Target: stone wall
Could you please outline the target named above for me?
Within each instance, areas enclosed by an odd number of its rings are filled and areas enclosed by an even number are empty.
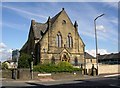
[[[111,65],[99,64],[98,67],[98,74],[107,74],[116,73],[120,73],[120,70],[118,70],[120,67],[120,65]],[[90,71],[88,70],[92,68],[92,63],[88,63],[86,65],[87,73]],[[97,68],[97,64],[94,64],[94,67]]]
[[[97,70],[97,66],[96,63],[89,63],[91,62],[87,63],[86,64],[87,73],[90,71],[88,70],[92,68],[92,64],[94,64],[94,66]]]
[[[17,79],[31,79],[31,77],[30,70],[28,69],[20,69],[16,70],[16,75],[17,73],[16,78]],[[2,70],[2,78],[13,79],[13,75],[12,70]],[[38,76],[38,72],[33,72],[34,79],[37,79],[38,78],[37,74]]]
[[[29,69],[19,69],[18,72],[18,78],[16,79],[31,79],[31,74]],[[33,72],[33,79],[38,79],[38,76],[39,72]]]
[[[78,72],[70,72],[72,73],[66,72],[56,73],[52,73],[51,77],[54,79],[62,79],[60,80],[64,79],[73,78],[78,77],[76,78],[83,77],[84,77],[82,73],[82,71]]]
[[[12,77],[12,71],[10,70],[2,70],[2,78],[7,78],[11,79]]]
[[[98,73],[101,74],[107,74],[116,73],[120,73],[120,69],[119,71],[120,65],[107,65],[99,64],[99,68]]]
[[[39,76],[37,75],[41,73],[37,72],[33,72],[33,79],[39,79],[47,77],[48,78],[49,77],[55,79],[61,79],[66,77],[70,77],[79,76],[77,77],[82,76],[83,76],[81,71],[78,72],[77,71],[75,75],[74,72],[68,73],[70,72],[53,73],[51,73],[51,76]],[[31,77],[30,70],[28,69],[17,69],[19,70],[15,70],[17,71],[16,80],[19,79],[26,80],[31,79]],[[12,70],[3,70],[2,73],[2,78],[11,79],[12,79]]]

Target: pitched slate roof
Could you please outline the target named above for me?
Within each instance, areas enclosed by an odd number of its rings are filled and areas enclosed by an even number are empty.
[[[100,55],[99,54],[98,59],[102,60],[100,59],[120,59],[120,52],[118,53],[114,53],[102,55]]]
[[[41,40],[47,31],[48,29],[49,24],[48,20],[50,20],[52,26],[53,22],[54,23],[59,16],[64,10],[64,9],[61,11],[56,15],[52,18],[50,19],[50,16],[48,19],[46,23],[39,23],[34,21],[36,20],[32,20],[31,23],[31,28],[34,34],[34,38],[37,39]],[[28,41],[27,41],[21,49],[20,51],[25,49],[27,47]]]
[[[39,23],[34,21],[33,30],[35,38],[37,38],[41,39],[46,32],[48,28],[48,24],[49,26],[48,21],[46,23]],[[59,16],[63,10],[61,11],[56,15],[52,18],[51,19],[48,18],[49,21],[50,19],[51,24],[52,25]]]
[[[34,24],[33,27],[34,37],[37,38],[41,39],[44,33],[47,31],[48,25],[47,23],[39,23],[35,22],[35,26]]]
[[[14,61],[12,60],[7,60],[3,62],[8,62],[9,63]]]
[[[96,58],[86,52],[84,54],[85,59],[94,59]]]

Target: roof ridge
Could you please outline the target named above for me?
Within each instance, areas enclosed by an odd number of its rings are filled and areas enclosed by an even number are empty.
[[[62,12],[61,10],[60,12],[51,18],[51,23],[54,23],[55,21],[59,16]]]
[[[95,57],[90,54],[86,52],[85,53],[85,58],[90,58],[95,59]]]

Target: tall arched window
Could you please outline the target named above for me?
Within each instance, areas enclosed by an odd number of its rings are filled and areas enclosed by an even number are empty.
[[[73,46],[73,42],[72,38],[71,33],[69,33],[67,39],[67,47],[72,48]]]
[[[60,32],[59,31],[56,37],[56,43],[57,47],[61,47],[62,45],[62,37]]]

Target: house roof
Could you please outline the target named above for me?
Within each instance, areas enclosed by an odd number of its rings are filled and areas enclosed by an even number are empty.
[[[95,59],[95,57],[94,57],[88,53],[86,51],[84,54],[85,59]]]
[[[14,61],[12,60],[7,60],[3,62],[8,62],[9,63]]]
[[[119,59],[120,57],[120,52],[118,53],[113,53],[109,54],[101,55],[98,56],[98,59]]]

